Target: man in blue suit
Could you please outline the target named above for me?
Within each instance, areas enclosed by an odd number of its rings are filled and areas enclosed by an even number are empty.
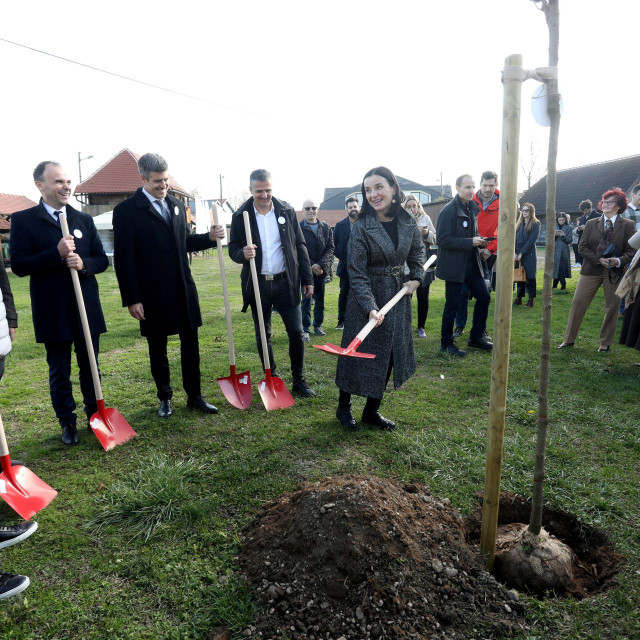
[[[347,299],[350,286],[347,265],[347,250],[351,232],[351,227],[358,217],[360,211],[360,207],[356,196],[351,196],[345,201],[345,206],[348,216],[336,224],[334,230],[334,242],[335,248],[334,253],[339,261],[338,267],[336,273],[340,279],[340,291],[338,305],[338,322],[336,329],[342,330],[344,326],[345,314]]]
[[[84,410],[88,419],[98,410],[88,356],[70,271],[74,269],[78,272],[96,357],[99,349],[99,335],[106,331],[95,275],[108,269],[108,261],[91,216],[70,206],[68,202],[71,195],[71,181],[61,165],[51,160],[39,163],[32,176],[42,196],[38,206],[12,214],[10,247],[12,272],[19,276],[30,276],[30,289],[32,313],[36,342],[44,343],[49,369],[49,382],[52,404],[62,429],[62,442],[71,446],[78,442],[75,408],[71,380],[71,347],[74,346],[79,369],[79,380],[84,402]],[[70,234],[63,238],[59,219],[60,213],[66,213]]]

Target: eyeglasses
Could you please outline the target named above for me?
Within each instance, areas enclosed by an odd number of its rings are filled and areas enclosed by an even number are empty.
[[[528,208],[524,208],[523,207],[522,212],[530,212],[530,209]]]
[[[603,201],[603,206],[606,205],[616,205],[618,204],[616,200],[605,200],[607,201]]]
[[[314,207],[316,206],[312,207],[304,207],[304,210],[307,211],[317,211],[318,209],[318,207]]]

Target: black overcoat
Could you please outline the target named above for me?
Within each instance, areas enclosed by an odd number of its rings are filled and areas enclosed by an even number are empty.
[[[464,282],[468,260],[477,262],[478,271],[484,279],[484,273],[478,248],[473,246],[473,237],[478,236],[477,222],[478,206],[473,199],[469,204],[469,214],[457,195],[450,202],[445,205],[438,216],[436,233],[438,250],[438,256],[436,266],[436,276],[441,279],[458,283]]]
[[[318,264],[323,270],[323,276],[328,275],[334,254],[334,245],[333,232],[330,226],[324,221],[318,220],[319,226],[317,236],[305,219],[300,224],[309,257],[310,264]]]
[[[303,235],[294,210],[288,203],[272,198],[280,236],[285,262],[285,268],[291,308],[297,306],[300,302],[300,291],[301,285],[313,285],[313,278],[308,254]],[[243,211],[249,211],[250,226],[253,244],[257,246],[255,261],[257,271],[259,275],[262,267],[262,250],[259,232],[255,216],[253,197],[251,197],[233,214],[230,233],[229,250],[229,255],[233,261],[242,265],[241,280],[243,299],[243,307],[241,311],[245,312],[253,298],[253,288],[249,261],[245,260],[243,253],[243,249],[247,244],[243,215]]]
[[[420,230],[412,216],[402,209],[398,215],[398,245],[397,250],[375,212],[358,219],[352,226],[348,249],[348,271],[350,282],[342,341],[342,346],[346,347],[367,323],[372,309],[379,310],[399,291],[403,282],[405,261],[409,268],[408,279],[423,281],[424,247]],[[395,389],[400,386],[415,372],[415,360],[411,324],[411,296],[404,296],[386,315],[383,323],[372,331],[359,348],[360,352],[375,353],[376,359],[340,357],[337,364],[336,383],[340,389],[349,393],[372,398],[382,398],[390,359],[393,354],[393,379]]]
[[[39,206],[12,214],[10,246],[12,272],[19,276],[30,276],[30,288],[32,315],[36,342],[68,342],[83,337],[83,332],[69,268],[59,254],[57,246],[62,237],[61,227],[48,213],[41,201]],[[74,237],[77,254],[82,258],[85,269],[78,273],[91,334],[97,335],[107,331],[100,303],[98,284],[94,275],[105,271],[109,264],[91,216],[66,204],[67,220],[70,232]]]
[[[113,215],[114,241],[114,264],[124,308],[141,302],[146,320],[139,321],[142,336],[157,335],[173,335],[189,329],[194,330],[202,324],[197,291],[189,266],[187,252],[204,250],[216,246],[216,242],[211,240],[208,233],[189,235],[184,204],[168,194],[166,199],[172,221],[168,224],[139,187],[135,194],[115,207]]]
[[[572,242],[572,225],[566,224],[560,229],[556,223],[556,230],[561,230],[564,234],[555,237],[554,260],[554,264],[553,279],[572,278],[571,267],[571,261],[570,246]]]
[[[536,278],[537,265],[536,242],[539,232],[541,222],[537,221],[532,225],[531,231],[527,231],[525,222],[523,221],[516,231],[515,246],[515,255],[522,255],[521,263],[525,270],[527,279],[531,280]]]
[[[339,277],[347,274],[347,254],[348,244],[350,237],[352,224],[348,215],[347,217],[337,223],[334,229],[334,237],[335,255],[339,261],[336,273]]]

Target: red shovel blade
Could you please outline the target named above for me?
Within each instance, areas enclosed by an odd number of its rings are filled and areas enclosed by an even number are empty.
[[[0,474],[0,497],[24,519],[28,520],[45,507],[57,496],[57,492],[26,467],[22,466],[14,466]]]
[[[113,408],[108,408],[99,405],[104,401],[98,401],[99,409],[90,419],[90,426],[106,452],[138,435],[128,423],[119,411]]]
[[[372,359],[376,357],[374,354],[359,352],[355,349],[362,343],[356,338],[345,348],[329,343],[322,345],[312,345],[316,348],[337,356],[347,356]]]
[[[265,407],[268,411],[286,408],[295,405],[294,399],[282,379],[276,376],[271,376],[268,369],[266,378],[259,382],[258,387],[260,395]]]
[[[241,410],[247,409],[251,404],[253,395],[252,390],[252,385],[249,371],[238,374],[231,373],[228,377],[223,377],[217,378],[218,384],[224,396],[231,405]]]

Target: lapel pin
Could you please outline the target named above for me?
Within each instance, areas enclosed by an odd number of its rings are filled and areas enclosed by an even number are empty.
[[[465,227],[465,229],[468,225],[468,223],[465,219],[465,221],[463,221],[463,227]]]
[[[73,234],[76,238],[80,239],[84,236],[83,235],[81,230],[76,228],[75,230],[74,228]]]
[[[285,224],[285,218],[283,216],[279,216],[281,217],[278,217],[278,223],[281,224]]]
[[[174,208],[174,213],[177,217],[179,214],[179,208],[180,207],[176,206]]]

